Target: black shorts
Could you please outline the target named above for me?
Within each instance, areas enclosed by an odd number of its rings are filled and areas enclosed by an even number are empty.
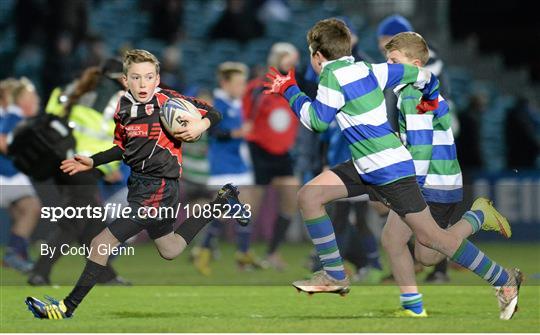
[[[174,214],[178,205],[180,189],[178,179],[160,178],[152,177],[138,173],[132,172],[127,182],[128,190],[128,202],[131,209],[131,217],[118,219],[111,223],[108,228],[121,243],[145,229],[146,229],[150,238],[155,239],[159,238],[172,232],[176,221]],[[159,213],[160,209],[170,208],[174,209],[166,211]],[[156,208],[158,211],[152,210],[144,211],[144,208]]]
[[[348,161],[338,165],[331,169],[342,181],[346,187],[348,192],[348,197],[353,197],[365,194],[369,195],[370,200],[375,201],[379,201],[383,203],[402,217],[410,213],[416,213],[425,209],[427,205],[423,197],[415,176],[407,177],[385,185],[368,185],[364,184],[351,159]]]
[[[269,185],[274,177],[293,176],[293,162],[290,153],[288,153],[277,155],[270,153],[256,144],[248,141],[248,143],[255,176],[255,183],[258,185]]]
[[[428,206],[429,206],[430,212],[433,218],[436,222],[441,228],[445,229],[453,223],[454,217],[455,212],[457,208],[457,203],[443,203],[427,202]]]

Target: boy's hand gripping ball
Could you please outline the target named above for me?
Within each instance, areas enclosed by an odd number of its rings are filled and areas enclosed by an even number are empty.
[[[160,119],[163,127],[173,138],[177,132],[181,131],[183,127],[185,127],[193,120],[198,120],[202,119],[202,115],[194,105],[185,99],[177,98],[170,98],[161,107],[159,114]],[[200,134],[198,137],[192,140],[183,142],[197,142],[201,136]]]

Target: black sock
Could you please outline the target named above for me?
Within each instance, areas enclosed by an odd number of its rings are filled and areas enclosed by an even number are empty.
[[[67,308],[67,314],[71,315],[84,298],[96,284],[99,276],[106,268],[106,266],[101,265],[92,261],[88,259],[85,267],[77,283],[73,289],[70,293],[64,300],[64,302]]]
[[[284,215],[280,214],[277,220],[271,240],[269,245],[268,252],[269,255],[274,253],[284,239],[288,228],[290,223],[290,219],[285,217]]]
[[[212,221],[217,218],[212,217],[208,218],[204,218],[202,215],[198,217],[194,216],[191,216],[182,223],[175,231],[175,233],[181,236],[185,240],[188,245],[202,228]],[[218,202],[215,200],[209,203],[211,205]]]

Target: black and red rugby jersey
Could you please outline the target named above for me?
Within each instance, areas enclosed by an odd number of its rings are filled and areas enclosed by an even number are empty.
[[[157,87],[152,98],[148,103],[140,103],[128,92],[120,98],[114,118],[116,124],[114,142],[124,151],[123,156],[124,162],[130,166],[133,171],[160,178],[179,178],[181,174],[182,160],[181,141],[176,140],[161,127],[159,116],[159,110],[168,98],[178,97],[190,101],[205,117],[207,113],[218,113],[213,107],[202,101],[191,97],[184,96],[175,91],[158,88]]]

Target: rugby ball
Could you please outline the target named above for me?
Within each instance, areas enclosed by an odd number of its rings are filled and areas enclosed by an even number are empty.
[[[174,136],[174,133],[180,131],[182,127],[186,127],[189,122],[189,118],[201,119],[202,115],[194,105],[185,99],[177,98],[170,98],[160,108],[159,116],[163,127],[169,134]],[[194,140],[188,142],[194,142],[200,139],[200,136]]]

